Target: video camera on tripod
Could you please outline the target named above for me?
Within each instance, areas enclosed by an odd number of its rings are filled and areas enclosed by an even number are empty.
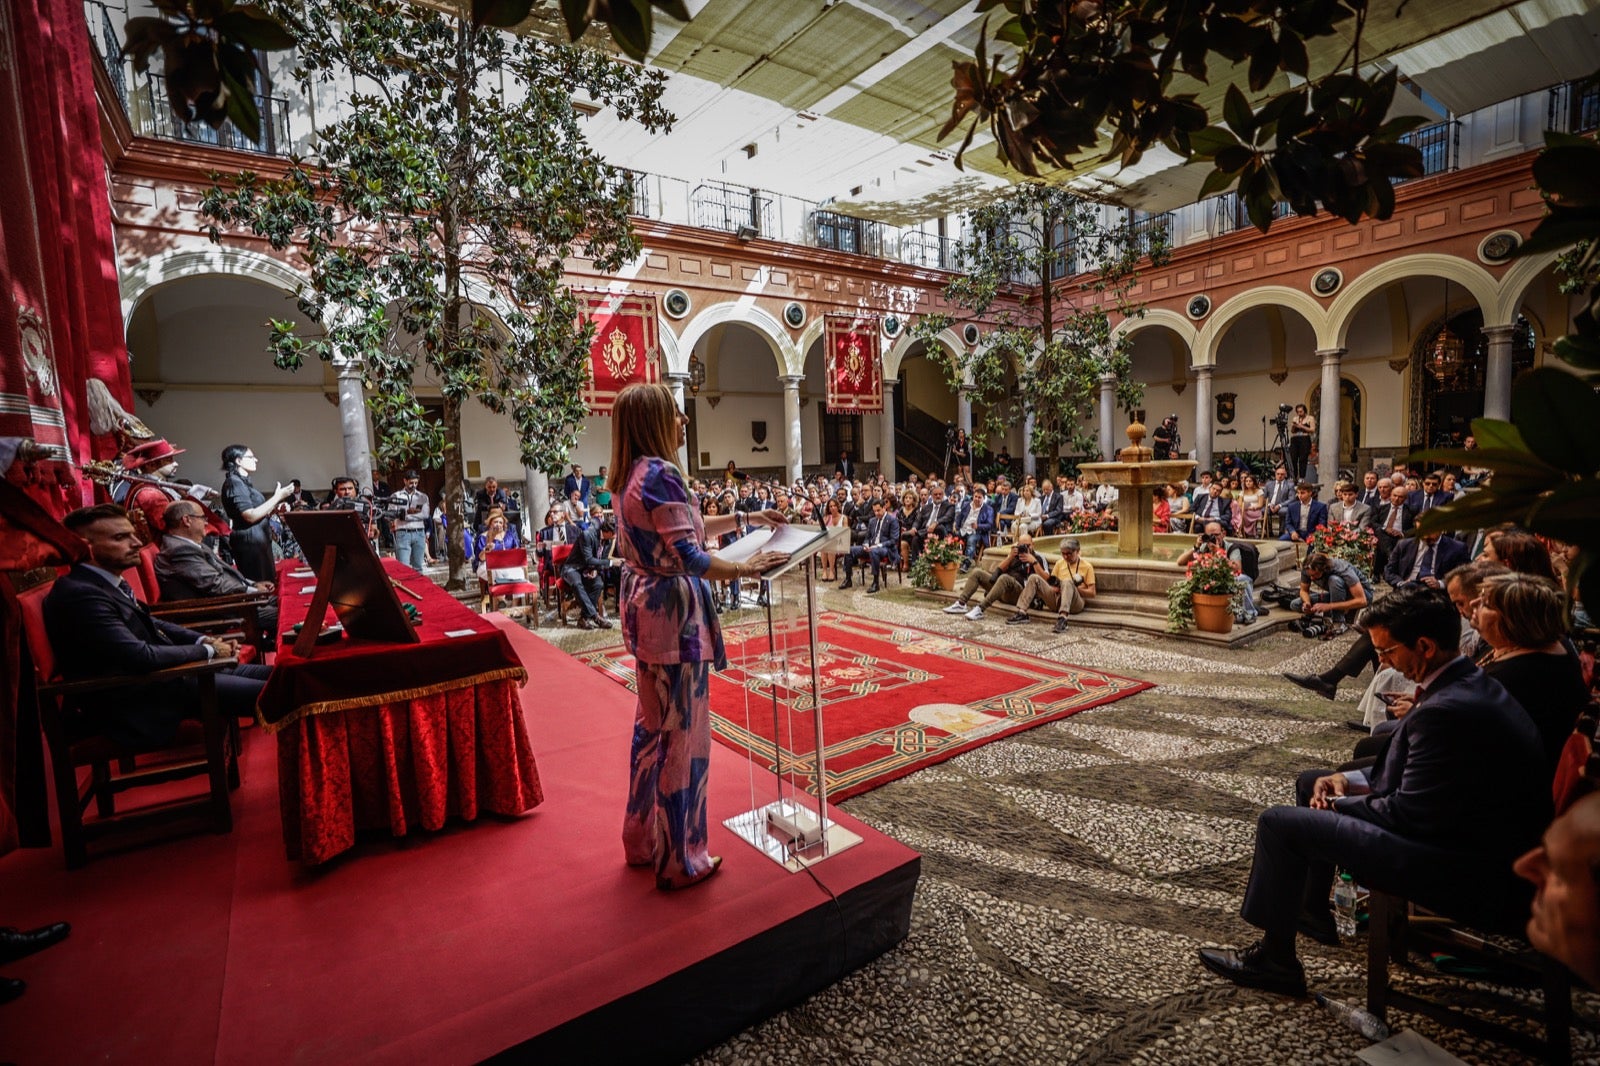
[[[1269,419],[1270,424],[1276,428],[1280,434],[1287,433],[1288,426],[1293,409],[1293,405],[1288,403],[1279,403],[1277,414]]]

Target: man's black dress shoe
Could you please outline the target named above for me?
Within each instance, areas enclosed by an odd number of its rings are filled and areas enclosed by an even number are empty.
[[[868,594],[874,594],[879,592],[881,588],[881,585],[875,581],[866,590]]]
[[[1303,910],[1297,920],[1297,932],[1325,946],[1338,947],[1341,943],[1333,917],[1330,912],[1323,910],[1321,914]]]
[[[1292,996],[1305,996],[1306,988],[1303,968],[1297,960],[1288,963],[1272,960],[1267,955],[1263,940],[1239,950],[1206,948],[1199,951],[1200,962],[1210,971],[1239,985]]]
[[[21,996],[26,989],[25,980],[0,977],[0,1004],[9,1002]]]
[[[0,963],[15,961],[55,944],[65,939],[70,931],[70,925],[64,921],[21,932],[13,927],[0,927]]]
[[[849,576],[847,575],[843,582],[837,587],[841,590],[850,590],[853,586],[852,582]]]
[[[586,616],[580,618],[577,624],[579,629],[584,630],[593,630],[598,627],[596,622],[588,617]]]
[[[1359,732],[1370,734],[1372,728],[1363,721],[1353,720],[1347,720],[1345,723],[1346,727]]]
[[[1337,684],[1329,681],[1318,675],[1305,675],[1285,672],[1282,676],[1299,686],[1331,700],[1336,698]]]

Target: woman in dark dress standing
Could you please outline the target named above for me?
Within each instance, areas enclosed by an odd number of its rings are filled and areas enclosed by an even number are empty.
[[[254,581],[275,581],[275,570],[269,519],[278,506],[290,497],[294,486],[277,485],[271,498],[264,497],[249,479],[258,467],[257,457],[247,445],[233,444],[222,451],[222,468],[225,474],[221,492],[221,502],[232,528],[230,546],[237,568],[247,578]]]

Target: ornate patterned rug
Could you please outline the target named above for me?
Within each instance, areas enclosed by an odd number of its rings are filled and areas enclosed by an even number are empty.
[[[822,704],[824,759],[829,800],[838,802],[997,739],[1153,688],[1151,683],[1055,662],[1008,649],[837,612],[824,612],[820,619],[816,668]],[[811,685],[812,664],[803,629],[769,637],[765,622],[725,628],[729,668],[713,673],[711,693],[714,737],[726,746],[751,753],[761,764],[816,793],[815,708]],[[635,688],[634,662],[622,646],[582,653],[580,660],[631,690]]]

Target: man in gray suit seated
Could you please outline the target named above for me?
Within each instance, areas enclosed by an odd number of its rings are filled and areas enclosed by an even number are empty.
[[[228,596],[254,592],[269,593],[275,588],[272,582],[252,582],[203,543],[206,527],[204,511],[198,504],[188,500],[177,500],[167,506],[162,517],[165,532],[155,566],[163,600],[179,600]],[[257,607],[257,617],[264,635],[271,637],[277,633],[277,603],[269,601]]]

